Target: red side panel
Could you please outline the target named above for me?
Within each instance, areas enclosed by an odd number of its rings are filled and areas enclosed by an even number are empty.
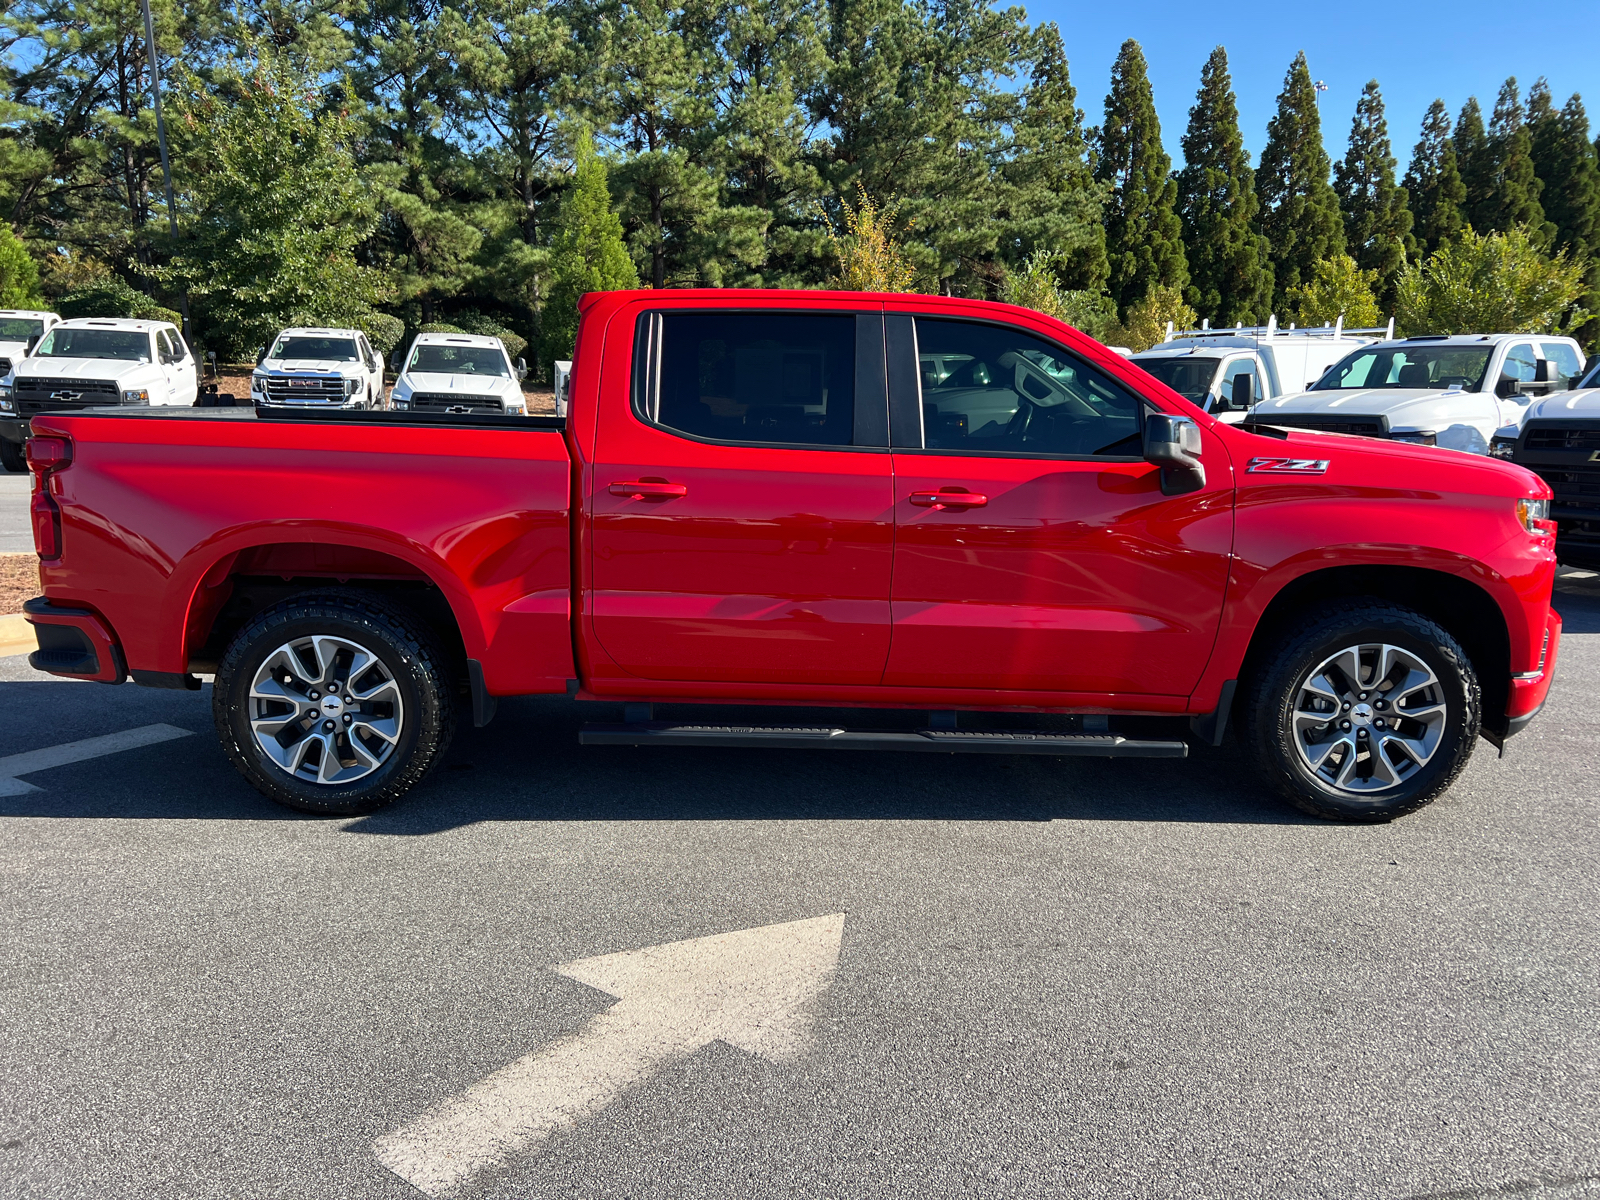
[[[469,657],[482,661],[492,694],[562,690],[573,674],[569,625],[568,455],[562,437],[554,431],[281,423],[258,421],[55,416],[36,419],[36,429],[75,436],[75,462],[53,481],[63,515],[63,556],[42,568],[47,595],[61,603],[79,602],[104,615],[124,648],[130,669],[184,672],[198,624],[190,615],[212,603],[201,582],[222,560],[238,555],[242,568],[288,574],[338,572],[360,577],[362,565],[388,564],[372,574],[408,574],[438,584],[456,614]]]

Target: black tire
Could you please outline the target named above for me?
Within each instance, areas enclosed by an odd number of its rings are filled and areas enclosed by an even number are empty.
[[[1356,822],[1385,822],[1422,808],[1449,788],[1468,762],[1479,732],[1482,692],[1473,665],[1459,643],[1443,627],[1410,610],[1373,600],[1356,600],[1311,611],[1297,630],[1266,656],[1247,683],[1238,725],[1244,751],[1269,786],[1293,804],[1315,817]],[[1434,674],[1418,710],[1443,704],[1443,717],[1430,758],[1418,765],[1414,757],[1391,753],[1384,763],[1374,766],[1370,747],[1386,715],[1371,710],[1377,700],[1356,706],[1368,711],[1350,714],[1379,728],[1368,731],[1361,742],[1342,734],[1332,724],[1361,737],[1363,729],[1351,729],[1342,709],[1328,709],[1332,722],[1316,742],[1317,727],[1307,708],[1298,708],[1309,744],[1304,756],[1295,731],[1297,707],[1302,704],[1302,689],[1317,669],[1343,650],[1360,645],[1389,645],[1414,656]],[[1353,749],[1328,755],[1342,765],[1344,752],[1353,756],[1351,784],[1383,789],[1354,794],[1314,771],[1308,757],[1336,739],[1362,747],[1363,759]],[[1390,730],[1427,728],[1410,720],[1398,705],[1387,713]],[[1376,689],[1356,695],[1378,698],[1392,693],[1376,690],[1384,681],[1363,685]],[[1388,785],[1379,771],[1400,777]],[[1364,764],[1369,776],[1360,778],[1358,771]]]
[[[255,616],[233,640],[218,667],[213,694],[214,721],[226,755],[245,778],[268,798],[296,810],[321,815],[349,816],[373,812],[397,800],[422,781],[443,757],[455,730],[454,691],[446,657],[435,635],[411,613],[373,594],[355,590],[331,589],[293,597]],[[293,773],[267,756],[252,729],[252,685],[269,658],[286,645],[313,635],[347,639],[372,654],[397,687],[401,703],[397,737],[379,767],[348,783],[323,783]],[[347,698],[355,677],[345,679]]]
[[[14,442],[7,438],[0,437],[0,465],[5,471],[13,473],[21,473],[28,470],[25,456],[23,443]]]

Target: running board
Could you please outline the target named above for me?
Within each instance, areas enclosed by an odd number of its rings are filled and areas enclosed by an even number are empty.
[[[1188,744],[1182,740],[1132,739],[1118,735],[1019,731],[968,731],[935,729],[911,731],[855,730],[830,726],[765,726],[676,724],[653,722],[636,724],[587,724],[580,730],[579,741],[585,745],[651,745],[791,749],[807,748],[952,753],[1024,754],[1105,757],[1183,758],[1188,754]]]

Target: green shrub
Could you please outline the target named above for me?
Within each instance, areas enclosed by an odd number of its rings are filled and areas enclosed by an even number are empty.
[[[0,222],[0,307],[16,309],[39,310],[44,303],[40,295],[38,267],[21,240],[17,238],[10,225]]]
[[[63,296],[56,307],[62,318],[111,318],[165,321],[181,327],[181,314],[160,305],[149,296],[134,289],[118,276],[110,276]]]
[[[492,317],[473,311],[456,314],[452,321],[468,334],[497,337],[501,339],[510,357],[514,360],[521,356],[527,347],[528,341]]]
[[[387,361],[394,350],[400,343],[405,333],[404,322],[398,318],[384,313],[374,311],[361,316],[356,323],[358,328],[366,335],[373,348],[383,360]]]
[[[1583,292],[1586,262],[1569,259],[1565,253],[1547,257],[1523,226],[1481,237],[1469,227],[1455,241],[1443,243],[1423,264],[1407,266],[1398,283],[1397,324],[1403,335],[1507,332],[1536,333],[1565,332],[1589,319],[1579,302]]]

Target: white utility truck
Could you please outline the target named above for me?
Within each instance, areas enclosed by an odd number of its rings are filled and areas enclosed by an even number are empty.
[[[527,367],[521,358],[513,363],[499,337],[436,332],[418,334],[408,351],[391,394],[391,404],[394,409],[457,415],[525,415],[527,401],[520,385]]]
[[[382,409],[384,400],[383,362],[361,330],[308,327],[284,329],[269,347],[262,347],[251,380],[251,399],[256,407],[296,407],[329,406],[359,409]]]
[[[1131,357],[1131,361],[1199,407],[1227,422],[1243,421],[1254,404],[1303,390],[1319,380],[1327,369],[1353,351],[1374,341],[1376,336],[1392,337],[1392,327],[1373,329],[1345,329],[1342,322],[1308,329],[1280,328],[1274,316],[1264,326],[1174,331],[1169,324],[1165,341]]]
[[[1486,455],[1499,429],[1519,425],[1532,398],[1568,389],[1581,373],[1584,360],[1576,341],[1566,337],[1525,334],[1426,335],[1374,343],[1349,354],[1306,391],[1260,402],[1251,410],[1250,419],[1263,424],[1365,435]]]
[[[86,318],[60,322],[44,333],[29,355],[13,365],[9,393],[2,396],[15,412],[0,413],[0,440],[5,448],[5,463],[9,470],[27,436],[32,417],[42,412],[70,410],[109,405],[195,405],[199,387],[198,363],[179,332],[171,323],[147,320]]]

